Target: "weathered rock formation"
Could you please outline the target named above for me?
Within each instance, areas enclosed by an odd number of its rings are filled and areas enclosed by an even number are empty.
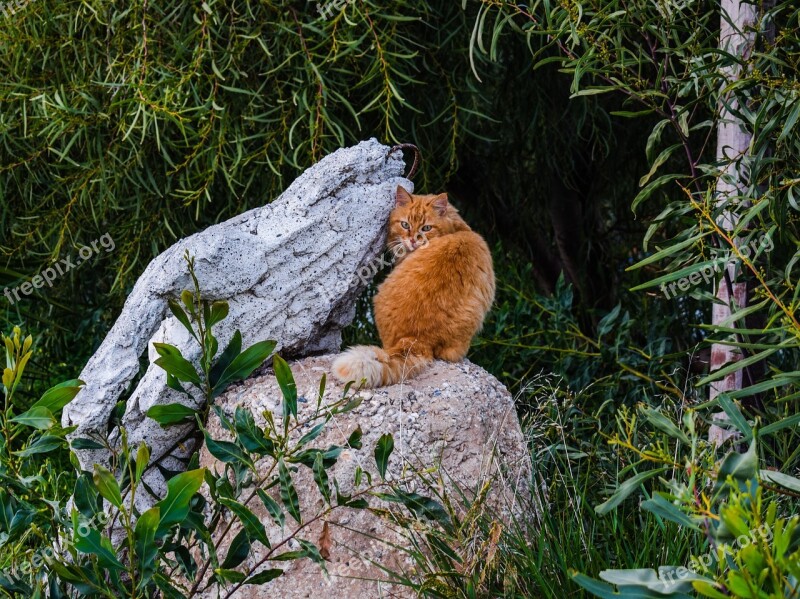
[[[322,449],[343,444],[358,426],[363,432],[361,449],[345,449],[329,473],[347,495],[351,492],[356,466],[372,474],[373,480],[380,480],[375,467],[374,449],[381,434],[392,433],[396,447],[389,462],[387,479],[399,481],[413,471],[427,470],[432,479],[440,477],[454,502],[458,503],[455,486],[470,495],[491,480],[487,503],[502,521],[510,515],[525,516],[531,479],[531,461],[510,394],[501,383],[482,369],[467,361],[456,364],[438,361],[407,383],[360,392],[364,400],[354,411],[335,416],[311,446]],[[416,597],[408,588],[377,581],[388,578],[372,561],[395,571],[408,571],[411,565],[407,554],[391,545],[407,546],[407,542],[388,520],[365,510],[340,509],[327,516],[331,545],[326,577],[319,566],[307,559],[288,562],[266,562],[255,569],[268,551],[260,544],[253,544],[254,552],[238,570],[248,573],[269,568],[285,568],[285,575],[263,585],[208,590],[205,596],[253,599],[265,597],[345,599],[383,597]],[[251,411],[258,425],[264,427],[263,411],[271,411],[280,429],[282,395],[272,374],[246,380],[219,398],[216,403],[232,418],[237,405]],[[330,372],[331,356],[305,358],[291,365],[297,385],[300,420],[314,410],[321,376]],[[325,505],[308,467],[301,466],[293,476],[303,515],[317,514]],[[275,525],[257,498],[248,505],[265,525],[273,547],[299,526],[287,516],[285,531]],[[323,531],[321,520],[304,527],[297,536],[317,544]],[[329,376],[323,404],[342,398],[343,387]],[[212,413],[208,428],[213,439],[230,439],[230,435]],[[203,448],[200,465],[222,474],[225,467]],[[228,545],[239,529],[237,521],[220,545],[219,555],[227,555]],[[418,479],[411,477],[405,489],[428,495]],[[268,472],[273,459],[265,458],[256,464],[257,472]],[[389,506],[374,497],[369,500],[372,506]],[[275,553],[300,547],[291,543]],[[270,492],[280,502],[276,489]]]
[[[148,350],[150,365],[128,399],[123,422],[132,446],[145,439],[153,457],[169,470],[186,469],[175,457],[186,456],[193,447],[174,448],[175,442],[188,432],[184,427],[164,429],[144,415],[152,405],[187,401],[186,397],[167,388],[164,370],[151,363],[156,356],[151,342],[175,344],[188,359],[196,361],[200,350],[167,308],[167,300],[192,287],[184,258],[186,250],[195,257],[197,273],[205,299],[229,301],[230,317],[214,329],[223,348],[238,328],[242,333],[244,347],[266,339],[278,340],[283,355],[296,356],[339,350],[342,329],[354,318],[354,302],[370,277],[354,276],[382,252],[387,221],[397,185],[411,185],[403,176],[404,163],[399,152],[386,159],[390,148],[372,140],[333,153],[305,172],[275,201],[182,240],[154,259],[139,279],[112,329],[79,376],[87,384],[63,412],[63,425],[78,427],[71,437],[106,437],[112,411],[140,370],[140,358]],[[78,450],[77,454],[84,470],[109,459],[105,450]],[[157,495],[165,493],[164,477],[152,467],[144,480]]]

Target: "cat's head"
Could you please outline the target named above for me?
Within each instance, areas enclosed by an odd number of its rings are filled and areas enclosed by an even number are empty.
[[[403,248],[404,252],[411,252],[426,244],[428,240],[454,232],[454,218],[458,218],[456,209],[449,203],[447,194],[431,195],[413,195],[401,186],[397,186],[396,205],[390,216],[388,240],[389,249],[395,252]]]

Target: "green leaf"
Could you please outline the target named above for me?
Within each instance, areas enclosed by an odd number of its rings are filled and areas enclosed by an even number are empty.
[[[226,318],[229,313],[229,307],[228,302],[222,300],[216,301],[211,304],[210,314],[206,325],[209,329]]]
[[[691,444],[687,435],[665,416],[657,410],[650,408],[640,408],[640,413],[654,426],[671,437],[680,441],[687,445]]]
[[[374,452],[377,468],[381,478],[385,480],[385,476],[388,465],[389,458],[394,448],[393,436],[387,433],[381,436],[379,439]]]
[[[252,585],[263,585],[281,576],[284,571],[280,569],[268,569],[252,576],[245,581],[245,584]]]
[[[160,509],[161,519],[157,533],[158,538],[164,536],[172,525],[182,522],[188,515],[192,498],[202,485],[206,469],[197,469],[176,475],[167,482],[167,496],[155,505]]]
[[[137,559],[137,566],[142,574],[139,583],[138,588],[143,588],[155,572],[154,564],[159,549],[155,541],[156,534],[160,520],[160,511],[158,507],[152,507],[141,515],[136,523],[134,534],[135,546],[135,552]]]
[[[326,503],[330,505],[331,501],[331,494],[328,477],[323,462],[323,456],[322,452],[317,452],[312,469],[313,473],[314,479]]]
[[[50,435],[44,435],[36,440],[35,442],[23,450],[14,452],[17,455],[21,457],[27,457],[33,455],[50,452],[62,446],[64,441],[61,437]]]
[[[101,496],[118,508],[122,508],[122,498],[119,485],[115,477],[111,472],[101,465],[94,464],[93,481]]]
[[[243,464],[254,468],[254,464],[250,458],[239,446],[234,443],[224,441],[220,441],[212,439],[208,432],[204,431],[206,447],[213,456],[224,463],[237,464]]]
[[[758,471],[758,461],[756,451],[756,442],[753,441],[746,452],[742,454],[731,452],[726,455],[721,464],[717,476],[717,480],[713,490],[714,494],[721,492],[723,497],[727,496],[728,491],[727,480],[730,476],[740,489],[745,489],[748,482],[756,478]]]
[[[236,357],[241,353],[242,341],[241,332],[237,329],[234,333],[230,341],[216,363],[212,368],[209,377],[212,387],[216,387],[220,377]]]
[[[800,413],[780,420],[763,427],[758,432],[758,437],[769,435],[786,428],[793,428],[800,424]]]
[[[243,529],[235,537],[230,544],[228,552],[225,559],[220,567],[223,569],[232,569],[237,567],[243,563],[247,558],[250,552],[251,546],[247,531]]]
[[[760,470],[760,479],[773,483],[800,494],[800,479],[780,472],[767,470]]]
[[[150,451],[146,444],[142,441],[137,451],[135,473],[135,481],[138,482],[149,464],[150,456]]]
[[[272,441],[267,438],[262,430],[257,426],[251,413],[247,410],[237,406],[234,414],[235,428],[238,439],[247,451],[263,455],[274,455],[274,445]]]
[[[271,547],[264,525],[259,520],[252,511],[242,504],[232,499],[220,497],[219,502],[230,510],[239,519],[250,538],[259,541],[267,548]]]
[[[202,382],[193,364],[183,357],[178,349],[168,344],[155,343],[153,344],[160,356],[154,363],[176,378],[180,381],[192,383],[199,387],[202,387]]]
[[[235,583],[241,582],[245,580],[246,576],[244,573],[234,570],[230,570],[219,568],[214,570],[214,573],[217,578],[228,582]]]
[[[86,438],[74,438],[70,443],[71,449],[80,450],[96,450],[103,449],[106,447],[104,445],[92,439]]]
[[[282,458],[278,462],[279,470],[280,492],[282,501],[288,512],[295,520],[298,524],[302,524],[300,510],[298,495],[294,486],[288,469]]]
[[[214,386],[213,396],[215,397],[222,393],[230,383],[245,379],[262,364],[273,352],[277,344],[275,341],[263,341],[253,345],[234,358],[230,365],[223,371],[218,382]]]
[[[595,507],[595,511],[601,515],[606,514],[614,509],[620,504],[640,486],[643,482],[664,472],[666,468],[663,467],[643,472],[636,475],[622,483],[609,499],[601,504]]]
[[[174,425],[189,420],[194,420],[195,416],[198,412],[194,409],[178,403],[163,405],[157,405],[153,406],[147,410],[146,415],[163,426]]]
[[[359,424],[357,427],[347,440],[347,446],[353,449],[362,449],[362,439],[363,433]]]
[[[649,183],[637,194],[632,203],[631,210],[635,212],[639,204],[648,198],[659,188],[671,181],[683,178],[686,178],[686,175],[680,174],[669,174],[661,176]]]
[[[257,493],[259,497],[275,523],[283,529],[285,525],[285,516],[279,504],[261,488],[257,488]]]
[[[47,407],[40,406],[30,408],[29,410],[11,419],[10,421],[41,430],[47,430],[57,423],[51,411]]]
[[[73,511],[73,519],[74,545],[77,550],[83,553],[96,555],[100,563],[107,568],[114,570],[124,570],[124,566],[117,558],[110,539],[102,535],[94,528],[88,524],[80,521],[77,511]]]
[[[285,360],[281,356],[276,355],[273,360],[273,367],[275,375],[283,395],[283,413],[284,419],[288,421],[289,416],[297,417],[297,390],[294,378],[290,368]]]
[[[173,315],[177,318],[188,332],[196,339],[198,339],[187,314],[177,301],[173,299],[168,299],[168,306]]]
[[[655,493],[651,499],[644,501],[641,505],[642,509],[655,514],[667,520],[678,523],[682,526],[695,530],[700,530],[700,527],[688,515],[659,493]]]
[[[752,429],[738,407],[725,393],[721,393],[717,398],[718,402],[720,406],[728,416],[733,424],[744,436],[744,441],[748,441],[752,439],[753,435]]]
[[[61,383],[47,390],[40,399],[31,406],[31,409],[39,407],[43,407],[54,413],[66,406],[77,394],[85,383],[78,379],[73,379]]]

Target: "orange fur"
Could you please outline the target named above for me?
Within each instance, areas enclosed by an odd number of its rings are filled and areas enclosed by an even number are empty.
[[[418,196],[410,194],[400,186],[397,191],[397,205],[390,216],[388,246],[398,258],[398,264],[379,289],[374,301],[375,319],[383,347],[361,346],[352,347],[333,362],[333,374],[341,381],[363,381],[369,387],[393,384],[412,376],[433,360],[459,361],[466,356],[473,336],[479,331],[494,299],[495,283],[491,254],[487,245],[481,236],[472,231],[449,202],[446,194]]]

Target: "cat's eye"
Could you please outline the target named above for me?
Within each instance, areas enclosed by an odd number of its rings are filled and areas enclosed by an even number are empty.
[[[410,227],[409,223],[405,221],[401,221],[401,223],[400,223],[403,229],[408,230],[410,229]]]
[[[430,225],[426,225],[421,228],[421,231],[426,232],[430,232],[428,231],[432,230],[432,226]]]

